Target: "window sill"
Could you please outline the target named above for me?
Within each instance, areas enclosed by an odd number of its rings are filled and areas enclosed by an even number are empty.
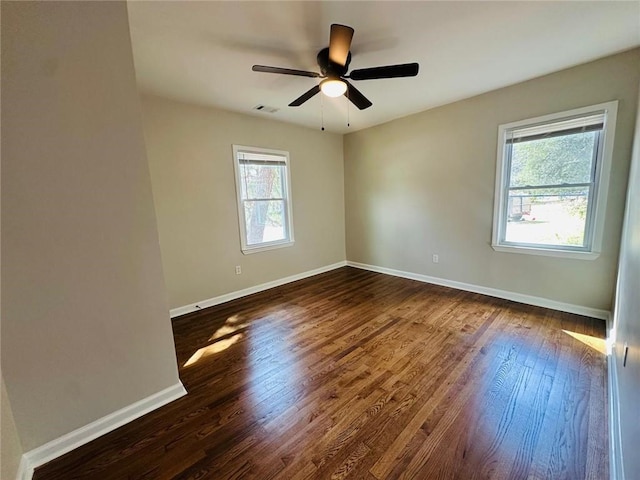
[[[293,246],[295,241],[287,241],[285,242],[268,244],[266,245],[261,245],[253,247],[242,247],[242,253],[246,255],[248,254],[252,254],[270,250]]]
[[[491,246],[495,251],[509,253],[514,253],[545,256],[560,258],[567,258],[587,260],[594,260],[600,256],[600,252],[591,252],[575,251],[552,249],[530,247],[516,246],[496,245],[492,244]]]

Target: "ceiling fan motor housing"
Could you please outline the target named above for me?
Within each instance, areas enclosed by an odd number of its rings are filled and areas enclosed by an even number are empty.
[[[317,62],[323,76],[332,78],[336,77],[340,78],[346,74],[351,60],[351,53],[349,52],[344,66],[336,63],[329,60],[329,47],[323,49],[318,53],[317,58]]]

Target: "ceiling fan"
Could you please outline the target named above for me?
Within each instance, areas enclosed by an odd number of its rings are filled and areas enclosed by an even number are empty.
[[[253,65],[252,70],[258,72],[273,73],[324,79],[319,84],[313,87],[288,105],[294,108],[301,105],[321,91],[327,96],[334,97],[344,95],[362,111],[373,104],[347,80],[366,80],[417,76],[419,68],[418,63],[412,63],[374,67],[354,70],[347,75],[348,67],[351,60],[350,50],[354,29],[348,26],[337,24],[331,24],[329,47],[321,50],[316,57],[321,73],[277,67],[258,65]]]

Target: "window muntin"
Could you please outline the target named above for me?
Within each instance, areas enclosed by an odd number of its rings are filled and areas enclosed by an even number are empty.
[[[291,202],[289,172],[289,157],[288,152],[233,145],[234,161],[242,252],[249,253],[292,245],[293,241],[293,231],[291,219]]]
[[[496,250],[568,256],[598,254],[600,247],[616,112],[617,102],[608,103],[500,126],[494,219],[493,246]]]

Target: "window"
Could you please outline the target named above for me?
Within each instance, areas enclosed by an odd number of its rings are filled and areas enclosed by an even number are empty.
[[[577,258],[596,258],[600,253],[617,110],[617,101],[507,124],[499,126],[498,152],[492,245],[495,250],[502,251]]]
[[[291,216],[291,201],[288,152],[233,145],[235,176],[242,250],[245,254],[293,245],[293,232]]]

